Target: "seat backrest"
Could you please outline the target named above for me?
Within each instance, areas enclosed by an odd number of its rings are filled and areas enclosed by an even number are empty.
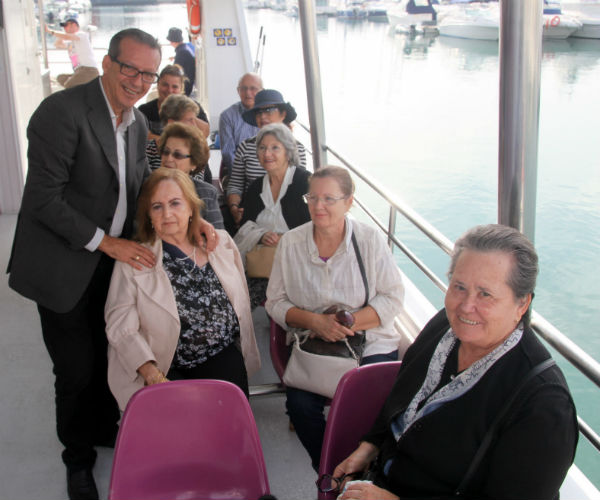
[[[332,474],[335,468],[357,448],[360,439],[372,426],[385,400],[390,392],[402,361],[370,364],[358,367],[346,373],[340,381],[332,401],[330,410],[327,420],[320,462],[319,475],[326,474]],[[318,492],[319,500],[335,498],[336,494]]]
[[[254,418],[247,399],[238,387],[228,382],[216,380],[185,380],[153,385],[139,390],[129,401],[121,422],[116,444],[109,490],[109,500],[141,499],[150,500],[183,498],[190,499],[228,498],[233,499],[256,499],[270,492],[263,454]]]
[[[286,343],[286,331],[272,319],[270,319],[270,353],[273,367],[282,382],[283,375],[289,359],[289,349]]]

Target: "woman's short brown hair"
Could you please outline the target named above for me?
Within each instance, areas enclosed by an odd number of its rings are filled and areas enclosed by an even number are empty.
[[[159,113],[159,117],[163,125],[167,124],[169,119],[177,121],[182,119],[186,112],[193,111],[194,115],[198,115],[200,108],[198,104],[192,99],[183,94],[170,94],[163,102],[160,107]]]
[[[345,168],[337,166],[326,166],[318,169],[312,174],[309,180],[309,186],[312,179],[332,177],[337,182],[344,196],[348,197],[354,194],[355,186],[351,176]]]
[[[200,243],[195,240],[195,235],[199,226],[201,217],[201,212],[204,208],[204,203],[198,196],[193,182],[189,176],[183,172],[175,169],[161,167],[153,171],[143,184],[138,200],[136,217],[137,229],[135,239],[143,243],[153,243],[157,236],[150,219],[150,210],[151,200],[159,184],[164,181],[169,180],[174,181],[180,188],[185,199],[191,208],[192,215],[187,232],[188,239],[196,245]]]
[[[193,174],[203,169],[208,162],[210,152],[208,145],[203,133],[196,127],[182,123],[175,122],[166,126],[158,140],[158,147],[161,157],[168,138],[173,137],[185,140],[190,150],[190,161],[194,168],[191,173]]]
[[[171,64],[173,65],[168,65],[164,67],[161,71],[159,75],[159,82],[165,76],[172,76],[177,77],[181,79],[181,92],[184,93],[184,83],[189,80],[185,75],[183,68],[177,64]]]

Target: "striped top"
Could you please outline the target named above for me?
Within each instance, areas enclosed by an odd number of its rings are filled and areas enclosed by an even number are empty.
[[[239,194],[242,198],[252,181],[259,177],[264,176],[266,172],[260,164],[258,160],[256,148],[256,137],[252,137],[240,143],[237,148],[234,159],[231,176],[227,188],[227,195],[234,194]],[[306,168],[306,152],[304,147],[300,142],[296,141],[300,162],[300,166]]]

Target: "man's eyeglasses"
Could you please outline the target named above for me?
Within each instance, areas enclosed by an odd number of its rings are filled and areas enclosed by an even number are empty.
[[[178,151],[172,151],[166,148],[161,151],[161,156],[165,157],[172,156],[176,160],[181,160],[189,158],[191,158],[191,154],[184,154]]]
[[[333,492],[338,493],[342,487],[346,479],[352,479],[360,473],[349,473],[337,478],[329,474],[324,474],[320,476],[316,481],[316,485],[319,491],[323,493]]]
[[[302,196],[306,203],[310,205],[316,205],[320,199],[321,201],[327,206],[331,206],[343,199],[347,199],[347,196],[337,197],[326,196],[322,198],[319,198],[318,196],[310,194],[306,194]]]
[[[157,82],[159,78],[158,74],[150,72],[141,71],[134,67],[118,60],[117,58],[110,56],[111,60],[116,63],[120,65],[120,73],[130,78],[136,78],[140,73],[143,82],[152,84]]]
[[[255,112],[255,116],[258,116],[263,114],[267,114],[269,115],[275,112],[275,111],[279,111],[279,108],[276,106],[270,106],[272,107],[268,107],[257,109]]]
[[[239,86],[237,91],[241,91],[243,93],[249,91],[253,93],[256,93],[261,90],[260,88],[253,86]]]

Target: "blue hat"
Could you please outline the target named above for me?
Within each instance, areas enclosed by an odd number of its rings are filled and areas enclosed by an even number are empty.
[[[255,103],[253,108],[244,112],[242,116],[245,122],[254,126],[257,126],[256,119],[256,110],[272,106],[276,106],[281,110],[286,112],[286,115],[283,121],[288,124],[295,120],[298,115],[292,105],[288,102],[285,102],[281,93],[273,89],[265,89],[258,92],[255,97]]]
[[[75,23],[78,27],[79,25],[77,18],[71,17],[69,18],[68,18],[63,22],[60,23],[60,26],[63,27],[70,23]]]

